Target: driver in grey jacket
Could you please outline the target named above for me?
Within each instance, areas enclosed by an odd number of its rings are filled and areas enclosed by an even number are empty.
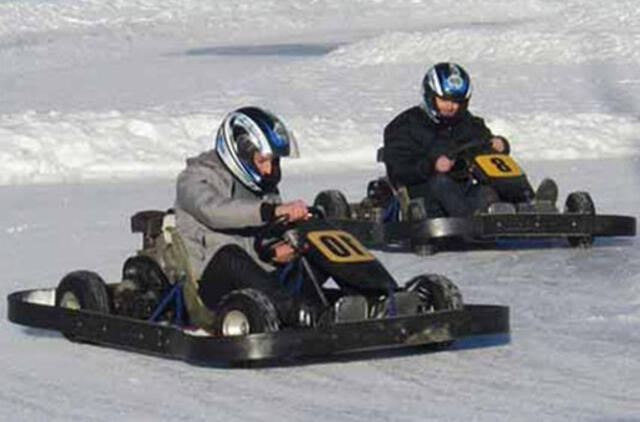
[[[280,242],[260,255],[254,249],[255,237],[265,224],[280,216],[285,216],[290,222],[308,218],[307,205],[301,200],[282,203],[277,187],[281,177],[279,158],[299,155],[295,138],[276,115],[256,107],[245,107],[229,113],[223,120],[216,134],[214,149],[187,160],[187,167],[178,175],[175,207],[176,227],[185,244],[191,265],[200,280],[199,294],[204,304],[213,311],[221,297],[236,289],[253,288],[260,290],[271,298],[281,318],[287,318],[293,299],[279,284],[273,273],[275,265],[292,260],[295,251],[288,243]]]

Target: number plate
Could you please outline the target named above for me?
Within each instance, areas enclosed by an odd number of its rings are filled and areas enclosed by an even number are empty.
[[[503,154],[490,154],[486,155],[480,155],[475,158],[475,162],[486,175],[493,178],[516,177],[521,176],[522,172],[517,164],[510,156]]]
[[[376,259],[354,236],[346,232],[338,230],[325,230],[321,231],[308,232],[307,236],[308,240],[328,259],[333,262],[340,263],[351,263],[371,261]]]

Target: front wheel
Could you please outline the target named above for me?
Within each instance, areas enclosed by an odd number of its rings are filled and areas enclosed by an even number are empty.
[[[444,276],[436,274],[424,274],[414,278],[407,283],[405,289],[408,291],[416,292],[421,299],[423,311],[460,310],[464,307],[462,296],[457,286],[451,280]]]
[[[313,202],[314,207],[321,209],[324,213],[326,218],[333,219],[349,219],[351,216],[350,208],[347,200],[343,193],[337,190],[325,190],[317,194]]]
[[[565,204],[565,213],[574,214],[595,215],[596,212],[594,203],[589,193],[580,191],[578,192],[573,192],[567,196]],[[591,246],[594,240],[592,235],[585,235],[583,236],[569,236],[567,239],[570,246],[575,247],[587,248]]]
[[[275,307],[269,298],[263,293],[254,289],[241,289],[228,294],[221,299],[217,306],[213,329],[216,334],[224,336],[236,336],[268,332],[275,332],[279,330],[280,324]]]
[[[417,293],[422,303],[421,311],[426,312],[454,310],[462,310],[464,307],[462,296],[458,288],[451,280],[444,276],[436,274],[425,274],[416,277],[409,281],[405,288],[408,291],[413,291]],[[444,350],[450,348],[455,341],[449,340],[430,345],[430,349],[435,350]]]

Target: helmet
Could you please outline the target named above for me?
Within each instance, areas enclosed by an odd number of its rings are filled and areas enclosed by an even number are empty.
[[[231,173],[245,186],[256,193],[264,193],[275,188],[280,179],[279,162],[280,157],[295,157],[299,156],[295,137],[276,116],[265,110],[255,107],[244,107],[229,113],[223,120],[217,132],[215,143],[215,151]],[[272,157],[274,166],[271,176],[263,176],[255,167],[253,158],[255,153]]]
[[[450,123],[456,120],[466,109],[472,93],[472,87],[470,78],[467,72],[460,66],[454,63],[446,62],[439,63],[431,67],[424,76],[422,84],[423,92],[423,106],[432,120],[436,123]],[[436,107],[434,98],[435,96],[461,104],[455,116],[449,117],[443,116]]]

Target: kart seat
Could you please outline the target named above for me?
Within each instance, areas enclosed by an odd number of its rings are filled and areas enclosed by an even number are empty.
[[[147,210],[138,212],[131,217],[131,229],[132,233],[143,233],[143,248],[148,248],[153,247],[156,237],[162,234],[166,243],[170,245],[171,239],[170,228],[175,228],[175,216],[172,209],[167,211],[153,210]]]

